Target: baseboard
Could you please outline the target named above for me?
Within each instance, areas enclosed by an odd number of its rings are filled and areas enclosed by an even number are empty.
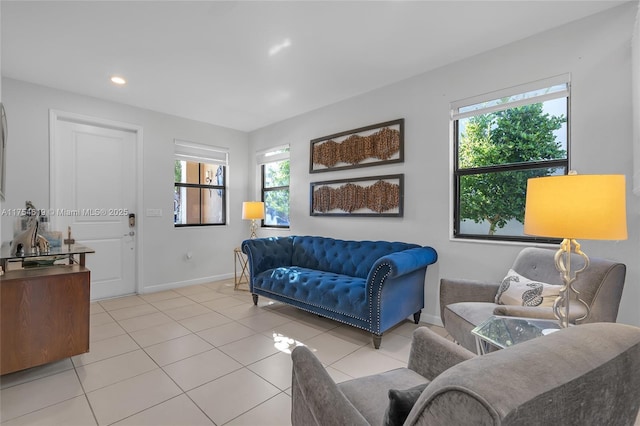
[[[443,324],[440,317],[438,316],[427,314],[423,312],[420,319],[420,323],[425,323],[438,326],[443,327]]]
[[[222,274],[214,276],[206,277],[189,280],[146,286],[140,290],[140,294],[145,294],[185,287],[195,285],[209,283],[222,280],[234,278],[234,274]]]

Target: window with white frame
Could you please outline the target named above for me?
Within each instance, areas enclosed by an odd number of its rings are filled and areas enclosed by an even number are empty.
[[[453,165],[453,217],[453,234],[455,238],[526,241],[540,241],[542,239],[525,235],[523,229],[527,179],[534,177],[567,174],[569,167],[569,121],[570,87],[569,76],[565,75],[452,103],[451,116],[454,146]]]
[[[185,141],[175,140],[174,185],[174,223],[176,227],[213,225],[226,225],[227,191],[226,181],[227,177],[228,149],[221,148]]]
[[[262,227],[289,228],[290,224],[289,217],[289,193],[290,171],[289,146],[286,145],[259,152],[257,155],[257,162],[260,170],[261,182],[261,199],[265,204],[265,217],[262,221]]]

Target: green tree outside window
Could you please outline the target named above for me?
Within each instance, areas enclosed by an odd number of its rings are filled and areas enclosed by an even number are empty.
[[[567,95],[527,104],[520,99],[527,98],[527,93],[488,102],[490,112],[483,113],[481,104],[469,107],[466,116],[456,121],[456,162],[454,170],[456,187],[455,215],[456,219],[456,236],[483,235],[493,237],[509,223],[515,229],[514,223],[524,223],[527,180],[531,178],[566,173],[568,167],[567,132]],[[509,235],[510,230],[501,232],[510,238],[527,239],[520,230],[520,235]],[[471,222],[478,224],[473,232],[469,232]],[[543,90],[534,95],[545,94]]]
[[[262,197],[265,204],[266,215],[263,222],[264,226],[289,227],[289,184],[290,164],[289,159],[267,163],[262,165],[262,173],[263,177],[262,190]]]

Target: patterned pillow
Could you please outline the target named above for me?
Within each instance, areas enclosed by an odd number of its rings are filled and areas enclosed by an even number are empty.
[[[510,269],[507,275],[502,282],[495,297],[495,303],[505,305],[531,306],[552,307],[555,300],[558,296],[562,286],[533,281],[525,277]]]

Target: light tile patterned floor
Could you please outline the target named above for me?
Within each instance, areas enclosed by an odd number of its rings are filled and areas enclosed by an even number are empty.
[[[43,366],[3,376],[0,380],[0,419],[3,425],[173,425],[290,425],[291,347],[302,343],[313,349],[336,382],[406,365],[412,332],[417,326],[408,321],[384,334],[380,350],[373,349],[370,334],[260,297],[259,307],[254,306],[248,291],[234,291],[232,280],[227,280],[150,294],[124,297],[93,303],[91,311],[91,349],[89,353]]]

